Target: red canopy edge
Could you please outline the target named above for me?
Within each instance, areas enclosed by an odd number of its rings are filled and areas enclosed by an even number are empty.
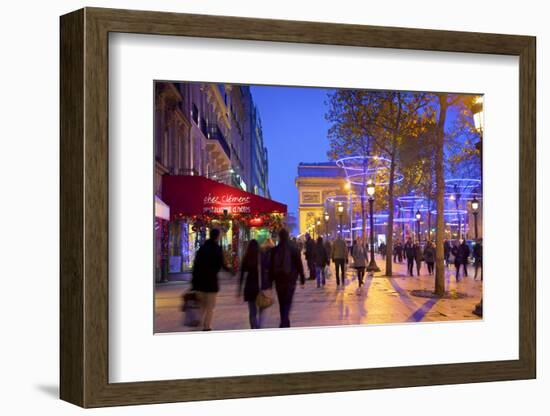
[[[163,175],[162,180],[162,199],[170,208],[170,215],[172,219],[182,216],[189,216],[205,214],[223,214],[224,210],[233,215],[259,215],[273,213],[287,214],[287,209],[286,205],[234,187],[199,176],[173,175]]]

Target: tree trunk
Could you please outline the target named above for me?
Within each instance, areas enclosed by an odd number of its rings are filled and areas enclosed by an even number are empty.
[[[388,218],[386,234],[386,263],[385,267],[386,269],[385,276],[392,276],[393,244],[393,235],[394,213],[394,192],[395,170],[395,148],[391,158],[390,169],[389,181],[388,188]]]
[[[437,221],[436,222],[436,260],[435,283],[435,289],[434,291],[437,296],[443,296],[445,293],[445,277],[444,254],[445,223],[444,218],[444,192],[445,188],[444,167],[444,130],[448,105],[447,102],[447,94],[438,94],[439,104],[440,107],[436,133],[435,158],[436,190]]]
[[[427,217],[428,229],[427,227],[428,233],[428,240],[432,241],[432,215],[431,211],[432,203],[432,199],[431,194],[432,190],[430,188],[430,196],[428,197],[427,206],[428,212]]]

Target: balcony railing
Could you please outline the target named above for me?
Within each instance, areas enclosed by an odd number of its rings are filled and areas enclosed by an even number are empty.
[[[229,159],[231,159],[231,150],[229,145],[225,137],[217,125],[215,125],[210,131],[208,136],[207,134],[207,138],[211,140],[217,140],[226,154]]]
[[[220,145],[226,154],[229,159],[231,159],[231,150],[229,145],[225,137],[221,131],[217,124],[213,124],[207,123],[205,119],[201,117],[199,123],[199,127],[201,131],[206,138],[210,140],[216,140]]]

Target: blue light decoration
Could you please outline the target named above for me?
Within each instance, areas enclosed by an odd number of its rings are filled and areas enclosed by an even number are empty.
[[[389,176],[391,160],[387,158],[374,155],[376,156],[349,156],[337,160],[336,164],[345,171],[347,179],[352,185],[361,186],[369,180],[374,182],[378,186],[387,186],[390,182],[384,178],[390,177]],[[401,173],[395,172],[394,184],[403,181],[404,177]]]
[[[448,210],[444,210],[444,217],[449,217],[459,215],[463,215],[468,213],[469,212],[465,209],[450,209]],[[437,215],[437,210],[435,209],[429,212],[434,215]],[[451,218],[455,218],[457,217],[453,217]]]
[[[342,204],[348,204],[350,199],[350,195],[348,194],[344,194],[346,195],[332,195],[326,198],[325,201],[328,204],[335,204],[337,205],[341,203]],[[355,194],[351,194],[352,203],[354,203],[361,200],[360,196]]]
[[[445,180],[445,192],[444,196],[446,201],[450,203],[456,204],[457,193],[460,195],[459,200],[462,201],[470,201],[475,198],[478,200],[482,200],[481,187],[481,180],[473,178],[451,178]]]

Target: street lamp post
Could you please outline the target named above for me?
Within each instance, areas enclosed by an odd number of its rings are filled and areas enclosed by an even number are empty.
[[[405,242],[405,226],[404,215],[405,214],[401,213],[401,229],[402,227],[401,234],[401,238],[403,245]]]
[[[337,211],[339,219],[340,236],[341,235],[343,238],[343,233],[342,224],[344,208],[342,204],[340,202],[337,207]]]
[[[462,232],[461,215],[459,211],[459,203],[461,196],[461,194],[458,189],[458,187],[455,183],[454,188],[454,195],[456,208],[458,220],[458,240],[460,241],[462,237]]]
[[[419,210],[418,209],[415,215],[417,224],[417,238],[419,245],[420,243],[420,226],[421,214]]]
[[[321,234],[320,224],[321,224],[320,218],[317,218],[316,222],[316,226],[317,236],[320,236]]]
[[[472,110],[474,121],[475,127],[479,134],[480,138],[479,142],[476,145],[477,150],[480,152],[480,158],[481,166],[483,166],[483,159],[482,144],[484,124],[483,97],[479,95],[474,102]],[[475,198],[472,202],[472,210],[474,211],[475,233],[476,240],[478,238],[477,227],[477,212],[479,208],[479,203]],[[482,298],[474,309],[473,313],[481,317],[483,314]],[[474,209],[474,201],[476,204],[476,209]]]
[[[475,129],[477,130],[481,137],[483,133],[484,123],[483,101],[483,97],[478,96],[473,103],[471,108],[474,121]]]
[[[366,187],[367,193],[369,196],[369,208],[370,230],[370,261],[367,268],[367,271],[372,272],[379,272],[380,270],[376,263],[374,255],[374,225],[373,208],[375,188],[375,184],[370,180]]]
[[[325,233],[328,239],[329,234],[328,231],[328,225],[330,217],[329,216],[328,212],[325,212],[324,218],[325,224]]]
[[[345,189],[348,193],[348,210],[350,226],[350,240],[353,241],[353,223],[352,225],[353,218],[352,193],[352,186],[351,181],[347,180],[344,186]]]
[[[477,219],[479,207],[479,201],[474,197],[471,203],[472,212],[474,216],[474,226],[475,238],[477,241],[478,237],[478,226]]]

